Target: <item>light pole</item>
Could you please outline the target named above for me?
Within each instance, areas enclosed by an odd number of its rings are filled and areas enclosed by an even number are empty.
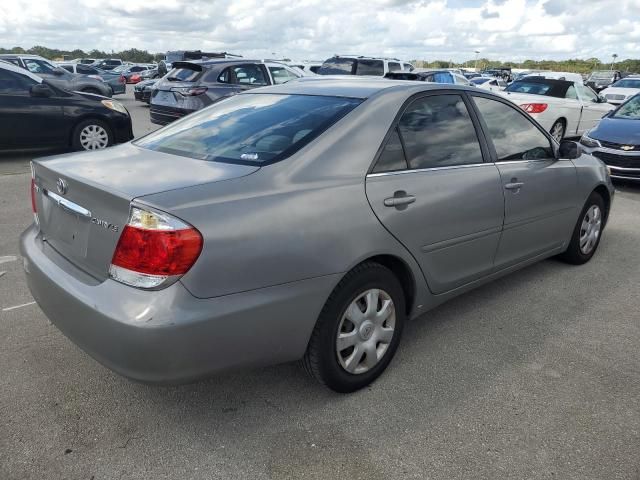
[[[618,55],[614,53],[612,56],[613,62],[612,60],[611,70],[613,70],[615,65],[616,59],[618,56]]]
[[[480,52],[476,50],[475,53],[475,64],[474,69],[477,73],[478,61],[478,56]]]

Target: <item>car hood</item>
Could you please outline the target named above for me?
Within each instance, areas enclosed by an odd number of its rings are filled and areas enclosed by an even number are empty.
[[[627,96],[632,95],[636,95],[634,94],[640,93],[640,89],[632,88],[613,87],[609,87],[600,92],[602,95],[611,94],[619,94]]]
[[[51,170],[63,174],[68,177],[112,192],[118,192],[129,199],[161,192],[241,177],[256,172],[260,167],[199,160],[145,149],[130,143],[97,151],[66,154],[41,159],[41,163]]]
[[[640,145],[640,120],[622,119],[616,118],[604,117],[595,128],[590,131],[588,135],[592,138],[608,142],[621,144]]]

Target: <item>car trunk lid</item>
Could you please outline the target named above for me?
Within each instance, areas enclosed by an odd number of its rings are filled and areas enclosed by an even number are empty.
[[[147,150],[128,144],[101,151],[58,156],[34,161],[34,179],[36,187],[36,205],[40,230],[44,240],[69,261],[90,275],[100,280],[106,279],[113,254],[121,233],[128,220],[131,201],[138,197],[200,184],[222,181],[247,175],[257,171],[260,167],[218,163],[183,157]]]

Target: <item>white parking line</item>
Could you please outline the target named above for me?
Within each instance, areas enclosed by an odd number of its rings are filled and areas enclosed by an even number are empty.
[[[10,307],[4,308],[3,307],[2,311],[5,312],[28,306],[32,305],[36,303],[37,302],[33,301],[27,303]]]
[[[17,260],[17,257],[15,256],[10,255],[8,256],[0,256],[0,264],[12,262]]]

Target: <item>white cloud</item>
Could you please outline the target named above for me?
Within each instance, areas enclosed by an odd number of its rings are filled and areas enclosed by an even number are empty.
[[[158,52],[174,49],[224,50],[262,59],[274,55],[302,59],[323,59],[335,53],[353,53],[394,56],[409,59],[441,59],[466,60],[474,58],[474,50],[480,50],[483,57],[498,59],[585,58],[597,56],[607,60],[614,51],[622,58],[636,58],[640,49],[640,0],[447,0],[380,0],[360,1],[324,0],[224,0],[0,0],[0,47],[41,45],[67,49],[121,50],[133,47]]]

